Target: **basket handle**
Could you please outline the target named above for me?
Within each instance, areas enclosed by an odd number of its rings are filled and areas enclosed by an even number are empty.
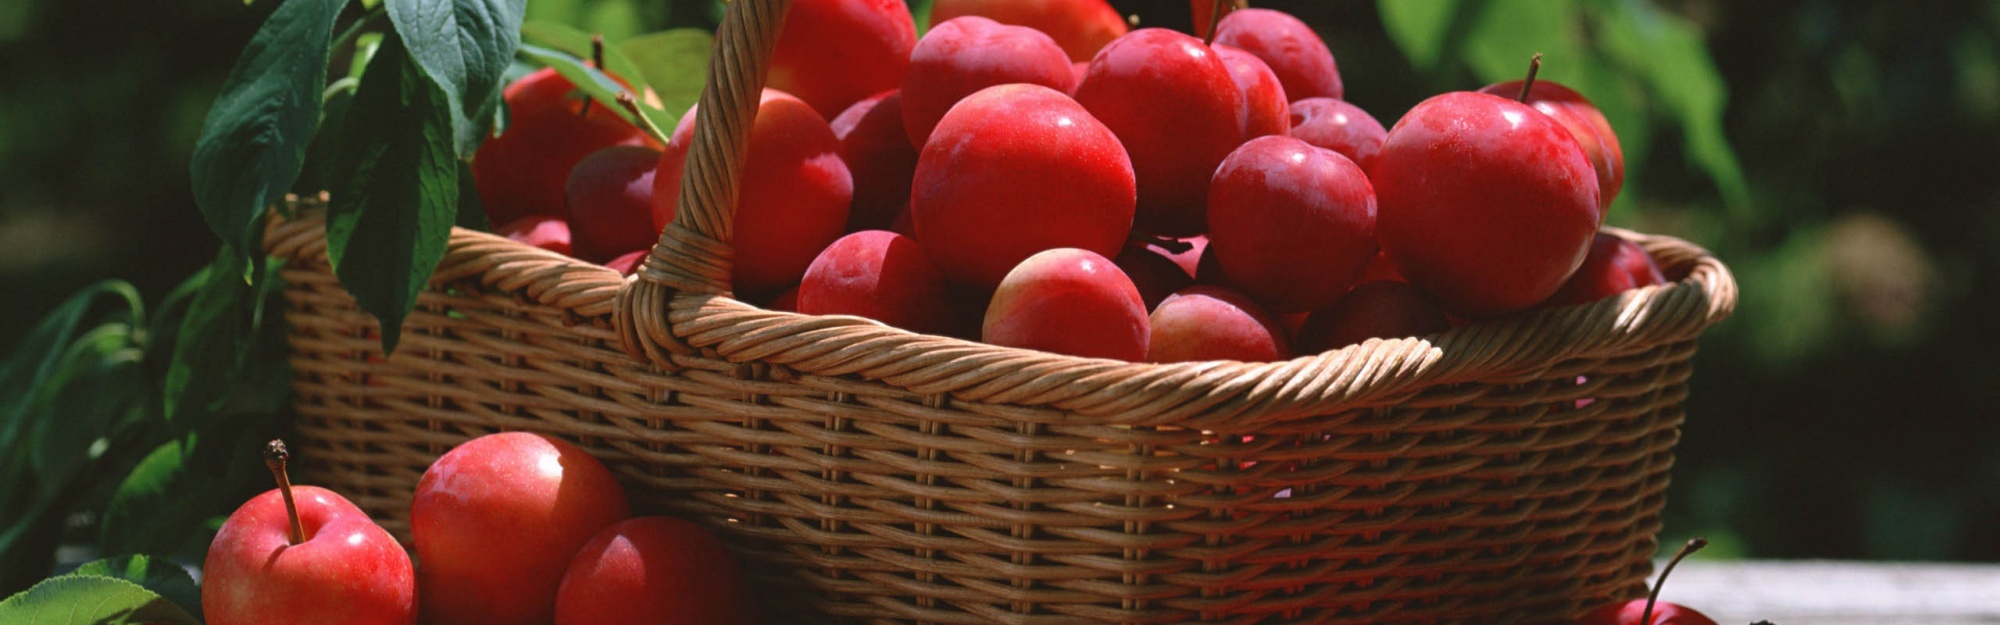
[[[673,292],[729,294],[732,282],[732,223],[739,187],[739,174],[765,81],[766,71],[792,0],[734,0],[728,3],[713,45],[673,221],[667,225],[633,280],[621,291],[613,320],[627,353],[664,364],[666,355],[656,352],[658,345],[677,353],[692,353],[666,326],[666,304]]]

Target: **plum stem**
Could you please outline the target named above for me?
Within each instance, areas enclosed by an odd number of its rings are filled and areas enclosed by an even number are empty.
[[[1212,46],[1214,38],[1216,37],[1216,31],[1224,12],[1223,7],[1230,6],[1231,0],[1214,0],[1212,8],[1212,12],[1206,25],[1207,28],[1202,42],[1204,46]]]
[[[604,41],[601,33],[593,33],[591,40],[591,60],[599,71],[606,71],[604,60]],[[579,110],[579,117],[588,116],[593,100],[587,97]]]
[[[264,454],[267,467],[271,470],[284,500],[289,521],[288,536],[289,544],[296,545],[305,541],[304,533],[286,468],[289,457],[288,449],[282,440],[274,439],[268,442]]]
[[[1536,52],[1531,58],[1530,65],[1517,100],[1525,104],[1529,100],[1531,91],[1534,84],[1541,65],[1542,53]]]
[[[628,91],[620,91],[617,96],[617,102],[637,120],[638,126],[662,146],[666,146],[671,136],[666,133],[647,116],[640,107],[636,97]]]
[[[1688,556],[1707,546],[1707,541],[1702,537],[1696,537],[1689,540],[1668,563],[1655,583],[1649,595],[1645,609],[1639,622],[1642,625],[1650,625],[1652,613],[1665,580],[1678,563]]]
[[[592,56],[591,60],[594,66],[601,71],[608,71],[605,60],[605,44],[604,39],[601,33],[593,33],[591,41],[591,50]]]

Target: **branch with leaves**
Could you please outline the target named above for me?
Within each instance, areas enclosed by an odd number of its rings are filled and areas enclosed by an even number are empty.
[[[247,264],[258,263],[264,221],[287,193],[330,193],[326,252],[336,275],[361,308],[379,320],[384,353],[395,350],[402,323],[442,257],[452,226],[483,226],[483,216],[468,165],[484,140],[504,127],[503,86],[522,60],[554,68],[592,98],[637,125],[671,128],[676,118],[660,107],[687,107],[698,97],[710,36],[703,31],[677,30],[635,37],[606,55],[606,63],[638,92],[655,94],[658,103],[627,110],[616,103],[625,86],[579,58],[590,36],[556,24],[523,24],[525,0],[388,0],[349,19],[338,37],[334,35],[348,0],[285,0],[244,50],[205,121],[190,167],[197,200],[211,228]],[[329,64],[343,55],[351,60],[345,75],[330,79]],[[546,45],[523,45],[524,33]]]

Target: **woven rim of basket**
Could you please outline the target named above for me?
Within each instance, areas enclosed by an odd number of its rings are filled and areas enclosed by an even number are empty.
[[[904,331],[861,317],[808,315],[764,310],[723,295],[677,293],[663,309],[636,324],[653,324],[683,342],[679,349],[623,344],[633,363],[680,369],[692,358],[718,358],[737,363],[767,363],[814,376],[859,376],[922,395],[990,404],[1055,408],[1065,412],[1065,421],[1131,425],[1249,425],[1388,402],[1401,394],[1447,384],[1519,374],[1525,380],[1564,360],[1611,357],[1654,346],[1692,340],[1733,311],[1737,285],[1727,268],[1701,248],[1675,238],[1606,227],[1605,231],[1637,242],[1657,259],[1673,282],[1632,290],[1587,305],[1541,310],[1461,327],[1429,337],[1369,341],[1325,353],[1266,363],[1212,362],[1152,364],[1074,357]],[[454,229],[431,284],[472,284],[602,324],[629,309],[620,301],[641,283],[596,265],[475,230]],[[272,222],[266,238],[266,251],[283,259],[325,266],[324,211],[305,201]]]

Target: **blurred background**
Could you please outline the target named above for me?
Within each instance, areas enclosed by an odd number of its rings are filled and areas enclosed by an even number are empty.
[[[1319,29],[1339,60],[1349,99],[1388,124],[1424,97],[1517,77],[1531,52],[1549,54],[1543,76],[1577,87],[1606,110],[1627,152],[1627,184],[1609,223],[1688,238],[1717,252],[1742,282],[1742,302],[1736,316],[1702,338],[1662,544],[1700,533],[1715,543],[1705,557],[1999,561],[2000,437],[2000,157],[2000,2],[1971,0],[1889,3],[1848,0],[1328,0],[1251,3],[1292,11]],[[0,354],[11,353],[29,327],[70,293],[105,277],[129,280],[152,303],[211,259],[218,245],[192,201],[187,161],[204,116],[235,57],[278,0],[70,0],[0,0],[0,298]],[[668,27],[711,27],[721,12],[713,0],[529,0],[530,19],[562,21],[605,34],[611,40]],[[1186,29],[1189,9],[1181,1],[1113,1],[1143,25]]]

